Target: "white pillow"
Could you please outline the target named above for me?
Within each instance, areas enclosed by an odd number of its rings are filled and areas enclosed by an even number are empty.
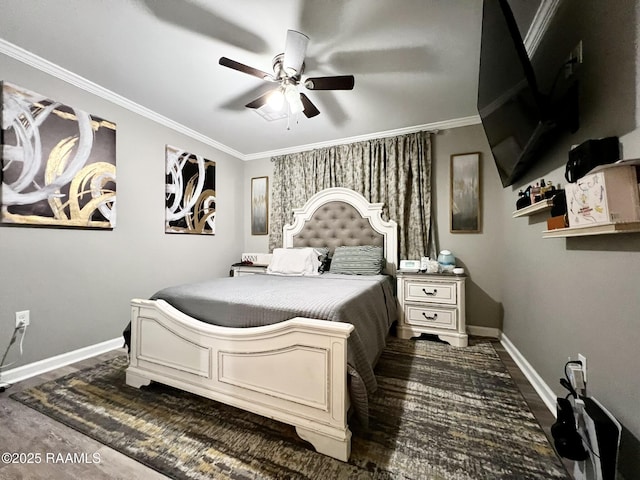
[[[319,275],[318,269],[320,265],[318,255],[312,247],[306,248],[277,248],[273,250],[273,255],[270,263],[267,269],[267,274],[302,276]]]

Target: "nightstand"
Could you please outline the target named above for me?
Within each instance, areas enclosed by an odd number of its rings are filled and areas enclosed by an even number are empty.
[[[235,277],[249,275],[262,274],[266,274],[267,265],[243,265],[239,266],[232,266],[232,276]]]
[[[398,337],[408,339],[423,333],[436,335],[441,339],[455,346],[463,347],[468,345],[468,336],[466,332],[465,313],[465,286],[466,276],[445,273],[437,274],[397,272],[397,297],[399,305],[399,315],[397,333]]]

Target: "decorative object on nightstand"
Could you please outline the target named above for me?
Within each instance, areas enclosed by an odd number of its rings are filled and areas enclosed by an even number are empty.
[[[451,251],[447,250],[442,250],[438,256],[438,260],[439,268],[440,272],[451,272],[455,266],[455,261],[456,263],[455,257]]]
[[[231,276],[235,277],[239,276],[259,274],[265,274],[272,257],[272,254],[257,253],[243,253],[241,256],[241,261],[232,265]]]
[[[440,267],[440,265],[437,260],[431,260],[431,259],[426,262],[426,268],[424,273],[431,273],[431,274],[435,273],[439,273]]]
[[[411,272],[416,273],[421,270],[421,261],[419,260],[400,260],[400,266],[399,264],[400,271],[407,272]]]
[[[468,345],[468,336],[466,332],[465,301],[465,286],[466,276],[448,273],[434,274],[397,272],[397,296],[399,304],[399,315],[397,333],[398,337],[408,339],[423,333],[436,335],[442,340],[455,346],[464,347]]]
[[[243,262],[232,264],[232,276],[235,277],[250,275],[261,274],[266,274],[267,266],[265,265],[255,265]]]

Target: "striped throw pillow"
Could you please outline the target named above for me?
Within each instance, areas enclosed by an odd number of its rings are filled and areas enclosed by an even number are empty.
[[[358,275],[379,275],[383,270],[385,264],[383,248],[379,246],[365,245],[367,246],[342,246],[336,248],[331,260],[330,273],[336,273]]]

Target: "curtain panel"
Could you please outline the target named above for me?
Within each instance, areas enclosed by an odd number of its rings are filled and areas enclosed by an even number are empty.
[[[429,132],[418,132],[410,134],[328,147],[305,152],[273,157],[274,170],[269,228],[269,250],[282,245],[282,232],[284,225],[293,222],[292,210],[303,206],[312,195],[326,188],[335,187],[346,187],[360,193],[371,202],[383,202],[383,218],[395,220],[399,226],[399,253],[401,259],[418,259],[425,254],[435,259],[436,251],[431,213],[431,140]]]

